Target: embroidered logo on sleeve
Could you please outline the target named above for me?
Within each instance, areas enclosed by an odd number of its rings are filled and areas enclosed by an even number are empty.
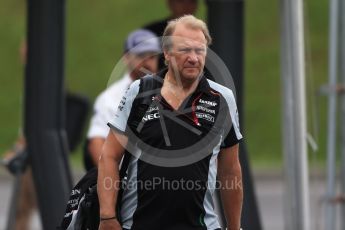
[[[119,111],[122,111],[126,103],[126,98],[127,97],[123,96],[120,102],[118,107]]]

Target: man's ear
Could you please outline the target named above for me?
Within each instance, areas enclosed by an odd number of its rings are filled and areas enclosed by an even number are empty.
[[[165,49],[163,50],[165,61],[169,62],[170,60],[170,51],[167,49]]]

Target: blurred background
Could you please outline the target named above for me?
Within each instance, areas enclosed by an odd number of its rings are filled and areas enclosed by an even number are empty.
[[[282,131],[282,92],[280,72],[280,39],[281,29],[279,1],[273,0],[258,1],[254,0],[246,0],[245,5],[245,22],[244,33],[245,39],[244,74],[245,78],[244,87],[244,132],[253,173],[257,186],[258,200],[261,209],[265,209],[265,203],[270,200],[268,192],[271,180],[281,184],[283,162]],[[106,87],[112,70],[123,54],[123,43],[128,33],[150,22],[164,18],[169,14],[165,1],[161,0],[111,0],[96,1],[92,0],[74,0],[66,2],[65,86],[70,92],[79,93],[88,97],[92,103],[97,95]],[[24,67],[21,54],[25,48],[26,26],[27,21],[26,0],[0,0],[0,61],[1,65],[0,72],[0,156],[12,146],[23,126]],[[312,180],[324,176],[325,170],[327,132],[327,98],[319,93],[320,87],[328,81],[328,66],[329,0],[304,0],[306,71],[308,131],[319,147],[317,151],[310,149],[308,153]],[[81,175],[83,171],[80,145],[70,156],[73,171]],[[270,228],[271,214],[275,212],[273,207],[272,211],[261,212],[265,229],[283,229],[283,223],[280,228]],[[199,6],[196,16],[206,20],[206,7],[204,1],[199,1]],[[12,177],[5,169],[0,168],[0,178],[5,181],[10,181]],[[315,198],[316,203],[321,200],[322,190]],[[0,226],[4,225],[6,216],[2,216]],[[273,186],[280,193],[282,188]],[[11,186],[10,182],[6,182],[4,186]],[[4,188],[5,192],[10,192],[10,188]],[[4,197],[0,195],[0,204]],[[281,212],[283,208],[277,205]],[[314,218],[319,214],[313,213]]]

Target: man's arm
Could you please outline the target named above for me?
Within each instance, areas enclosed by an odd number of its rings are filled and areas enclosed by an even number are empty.
[[[110,131],[104,143],[102,150],[102,154],[99,160],[98,169],[98,180],[97,187],[100,206],[100,218],[111,218],[116,216],[116,210],[115,210],[119,186],[120,186],[119,169],[119,165],[123,155],[124,151],[124,147],[127,141],[125,136],[122,135],[113,131]],[[99,229],[121,229],[119,222],[115,219],[108,219],[100,222]]]
[[[224,212],[227,222],[227,230],[240,230],[240,224],[242,205],[243,198],[242,177],[241,168],[238,153],[239,145],[237,144],[231,147],[222,149],[221,150],[218,157],[218,179],[222,185],[220,192],[222,203],[224,208]]]
[[[95,138],[90,138],[88,144],[87,149],[88,147],[88,151],[90,154],[92,161],[96,167],[98,166],[99,158],[102,152],[102,148],[104,143],[105,143],[105,138],[99,137],[93,137]]]

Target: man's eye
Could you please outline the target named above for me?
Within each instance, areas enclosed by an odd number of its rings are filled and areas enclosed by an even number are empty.
[[[189,48],[182,48],[178,50],[183,53],[187,53],[191,52],[191,49]]]
[[[202,54],[205,53],[205,49],[201,48],[199,48],[194,51],[198,54]]]

